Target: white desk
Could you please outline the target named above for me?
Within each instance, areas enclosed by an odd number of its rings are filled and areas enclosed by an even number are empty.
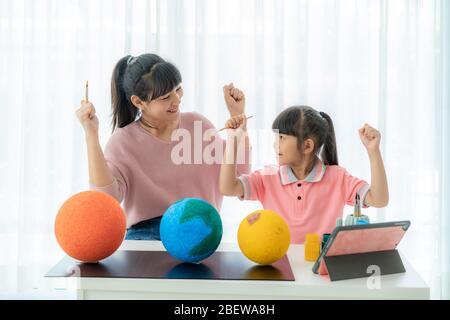
[[[368,278],[332,282],[321,276],[316,275],[311,271],[313,263],[303,260],[303,245],[291,245],[288,256],[296,281],[265,281],[249,280],[241,281],[229,280],[139,279],[115,278],[76,278],[77,299],[203,299],[207,300],[216,299],[429,299],[429,288],[422,279],[402,255],[406,273],[381,276],[379,289],[367,287]],[[125,241],[118,250],[165,250],[160,241]],[[218,249],[222,251],[238,251],[238,244],[221,244]]]

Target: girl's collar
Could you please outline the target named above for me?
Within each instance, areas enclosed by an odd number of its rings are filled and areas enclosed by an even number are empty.
[[[297,179],[291,167],[287,165],[280,166],[279,172],[282,185],[286,185],[300,181],[307,182],[317,182],[321,181],[326,170],[326,167],[322,161],[317,157],[315,166],[313,168],[306,178],[302,180]]]

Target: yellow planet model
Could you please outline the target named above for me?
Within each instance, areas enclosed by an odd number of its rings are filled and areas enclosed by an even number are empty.
[[[238,230],[238,244],[243,254],[249,259],[257,263],[264,265],[272,264],[282,258],[286,253],[289,247],[290,241],[290,233],[288,225],[282,217],[272,210],[258,210],[248,215],[241,223]]]

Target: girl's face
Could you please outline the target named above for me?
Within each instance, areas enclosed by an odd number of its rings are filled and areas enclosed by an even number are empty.
[[[183,89],[180,83],[180,85],[170,92],[160,97],[149,102],[144,102],[143,105],[142,111],[152,119],[156,119],[160,121],[166,121],[168,122],[176,120],[179,118],[180,108],[181,99],[183,95]]]
[[[298,150],[297,137],[292,136],[283,134],[276,133],[275,136],[274,147],[277,158],[279,165],[291,165],[298,162],[302,156]]]

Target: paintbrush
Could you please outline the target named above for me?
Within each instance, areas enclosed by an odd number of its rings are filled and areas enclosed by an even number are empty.
[[[355,199],[354,216],[355,217],[360,217],[361,215],[361,208],[360,197],[358,193],[357,192]]]
[[[229,127],[224,127],[220,129],[216,132],[220,132],[226,129],[229,129]],[[246,117],[246,121],[247,120],[253,117],[253,114],[252,116]]]
[[[87,104],[88,100],[88,81],[86,81],[85,90],[85,101]],[[90,121],[91,120],[93,119],[93,115],[90,114],[89,117]]]
[[[88,81],[86,81],[85,90],[85,101],[88,102]]]

